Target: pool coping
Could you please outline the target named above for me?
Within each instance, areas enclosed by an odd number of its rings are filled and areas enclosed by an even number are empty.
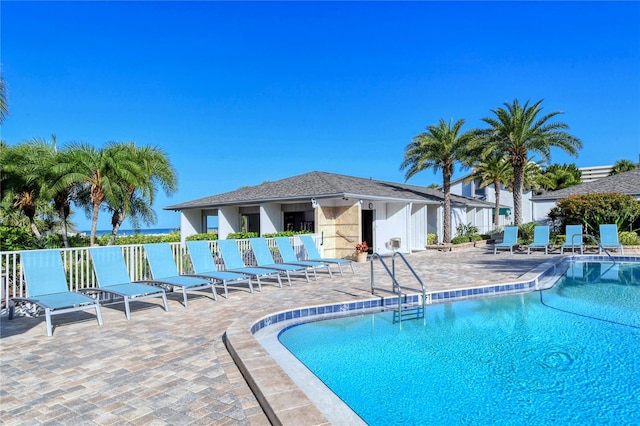
[[[279,311],[262,312],[234,321],[223,336],[225,344],[234,361],[252,390],[269,420],[273,425],[294,424],[317,425],[328,425],[332,424],[322,412],[300,388],[256,338],[255,333],[263,329],[286,321],[303,322],[312,318],[318,320],[340,316],[352,315],[354,311],[366,311],[392,309],[398,305],[398,296],[372,296],[371,298],[355,301],[307,306]],[[499,284],[466,287],[451,290],[430,292],[430,305],[465,300],[531,292],[549,287],[562,275],[571,261],[610,261],[609,256],[595,255],[571,255],[547,261],[520,276],[518,280]],[[617,255],[612,258],[617,261],[640,262],[640,256],[627,256]],[[417,304],[421,296],[415,293],[404,296],[409,304]]]

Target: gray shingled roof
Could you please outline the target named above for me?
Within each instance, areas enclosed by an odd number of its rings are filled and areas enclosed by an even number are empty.
[[[573,195],[581,195],[595,193],[617,193],[640,197],[640,168],[634,170],[610,176],[593,181],[555,191],[533,196],[531,200],[553,200],[566,198]]]
[[[260,204],[266,202],[309,202],[311,198],[354,198],[390,200],[438,203],[443,200],[443,193],[439,190],[423,187],[336,174],[316,171],[250,187],[244,187],[234,191],[202,198],[165,207],[165,210],[179,210],[195,208],[215,208],[220,206]],[[459,196],[451,194],[452,203],[491,208],[494,204],[471,198]]]

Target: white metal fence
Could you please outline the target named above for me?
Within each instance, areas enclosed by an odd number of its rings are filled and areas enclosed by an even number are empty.
[[[27,297],[24,277],[20,265],[20,251],[0,252],[0,293],[1,305],[3,313],[12,297]],[[95,287],[97,283],[89,255],[88,247],[81,248],[59,249],[67,275],[69,289],[73,291],[83,288]],[[126,245],[121,246],[131,281],[150,279],[151,275],[147,264],[142,245]],[[176,243],[170,243],[179,273],[188,273],[192,270],[186,246]],[[248,240],[236,240],[245,264],[249,266],[255,266],[256,262]],[[224,264],[218,254],[217,241],[209,241],[210,246],[219,270],[224,270]],[[298,238],[289,238],[299,259],[304,255],[304,249]],[[272,249],[275,261],[280,263],[279,252],[272,248],[276,247],[275,240],[267,238],[267,243]]]

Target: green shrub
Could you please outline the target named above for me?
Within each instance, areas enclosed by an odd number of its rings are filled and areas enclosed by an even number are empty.
[[[530,223],[521,224],[518,229],[520,238],[524,244],[527,244],[533,241],[534,230],[536,225],[538,225],[534,222],[528,222]]]
[[[39,248],[36,237],[32,234],[28,228],[22,227],[6,226],[2,225],[0,228],[0,251],[11,251],[35,249]]]
[[[427,233],[427,244],[429,245],[433,245],[437,244],[438,239],[437,238],[437,234],[433,233],[429,233],[428,235]]]
[[[553,233],[550,237],[550,244],[553,245],[561,245],[565,243],[566,239],[566,235],[562,234],[557,234],[553,235]]]
[[[454,244],[459,244],[469,242],[471,241],[471,238],[469,236],[463,235],[459,235],[451,239],[451,243]]]
[[[259,237],[258,233],[256,232],[237,232],[235,233],[229,233],[226,238],[227,239],[242,239],[255,238]]]
[[[456,231],[457,235],[470,237],[471,236],[479,233],[479,229],[474,225],[470,223],[466,224],[460,224],[456,227]]]
[[[451,240],[452,244],[458,244],[466,242],[477,241],[483,238],[479,235],[479,231],[478,227],[470,223],[467,224],[459,224],[456,228],[457,236]]]
[[[549,213],[549,217],[562,225],[571,224],[583,224],[585,233],[598,236],[599,232],[599,224],[616,224],[619,229],[627,229],[640,215],[640,201],[635,199],[631,196],[615,193],[599,193],[574,196],[559,200],[556,207]]]
[[[292,237],[298,235],[306,234],[310,234],[313,232],[309,231],[282,231],[278,232],[269,234],[266,234],[262,235],[266,238],[281,237]]]
[[[186,238],[187,241],[196,241],[203,240],[208,241],[217,240],[218,238],[218,234],[217,232],[214,232],[210,233],[204,233],[191,235]]]
[[[625,231],[623,232],[619,232],[619,242],[623,245],[640,245],[640,237],[634,232]]]
[[[138,234],[123,236],[117,236],[113,245],[131,245],[144,244],[161,243],[180,242],[180,232],[174,232],[164,235],[156,235]],[[109,244],[111,235],[104,235],[96,238],[96,243],[101,246],[105,246]]]

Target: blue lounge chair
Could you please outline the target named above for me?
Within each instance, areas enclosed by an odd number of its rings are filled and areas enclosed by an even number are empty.
[[[332,273],[329,262],[299,260],[296,255],[290,242],[289,237],[274,237],[275,241],[281,256],[284,263],[289,264],[303,266],[311,268],[314,274],[314,277],[317,281],[317,268],[326,268],[330,277],[332,277]]]
[[[294,273],[304,275],[308,283],[309,281],[308,271],[306,266],[284,264],[275,262],[267,243],[264,238],[250,238],[249,241],[253,251],[254,256],[259,267],[262,268],[277,270],[285,273],[289,284],[291,287],[291,274]]]
[[[503,241],[494,245],[494,254],[496,254],[497,250],[508,249],[512,255],[513,253],[513,248],[518,245],[517,239],[518,237],[518,226],[507,226],[504,228]]]
[[[620,254],[624,254],[624,250],[622,245],[619,241],[618,234],[618,229],[616,224],[599,224],[600,237],[600,241],[599,254],[601,254],[603,247],[606,251],[606,249],[615,249],[620,251]]]
[[[217,270],[208,241],[187,241],[186,243],[194,273],[186,275],[196,276],[213,279],[222,282],[226,299],[228,296],[228,285],[238,285],[246,282],[252,295],[253,293],[253,287],[250,275],[240,273],[221,271]],[[259,282],[259,289],[261,292],[261,286]]]
[[[71,312],[90,309],[95,309],[99,326],[103,324],[99,301],[84,294],[69,291],[65,272],[62,262],[60,250],[54,249],[52,250],[37,250],[20,252],[22,270],[26,281],[26,298],[12,298],[10,302],[8,318],[13,319],[16,302],[36,305],[44,309],[46,319],[47,335],[52,336],[53,330],[51,316]]]
[[[323,258],[320,254],[313,239],[310,235],[301,235],[300,238],[304,246],[307,253],[307,260],[316,261],[326,262],[328,263],[337,264],[339,268],[340,274],[343,275],[342,265],[349,264],[351,267],[353,274],[355,271],[352,261],[346,259],[332,258]]]
[[[173,288],[178,288],[182,289],[184,306],[188,307],[187,290],[200,290],[211,289],[214,299],[217,300],[217,294],[214,284],[214,280],[201,277],[188,276],[180,275],[177,268],[171,249],[170,245],[166,243],[158,243],[154,244],[143,244],[148,264],[149,264],[154,285],[167,285]]]
[[[565,249],[570,248],[574,252],[576,247],[580,248],[580,253],[583,254],[582,233],[582,225],[566,225],[566,229],[565,234],[566,234],[566,238],[565,242],[561,246],[561,254],[563,254]]]
[[[280,276],[280,271],[269,269],[253,267],[247,267],[243,261],[236,240],[231,239],[229,240],[218,240],[217,245],[225,265],[226,272],[239,272],[256,278],[260,287],[261,283],[261,277],[276,277],[280,288],[282,287],[282,282]]]
[[[93,247],[89,248],[93,267],[97,280],[99,290],[111,295],[122,297],[124,301],[126,318],[130,320],[130,301],[146,299],[156,297],[162,298],[165,311],[169,310],[165,289],[160,287],[131,282],[122,252],[121,248],[117,246],[108,246],[106,247]]]
[[[548,254],[549,240],[549,225],[539,225],[534,227],[534,239],[532,243],[528,245],[527,250],[527,254],[531,254],[531,249],[544,249],[545,255]]]

